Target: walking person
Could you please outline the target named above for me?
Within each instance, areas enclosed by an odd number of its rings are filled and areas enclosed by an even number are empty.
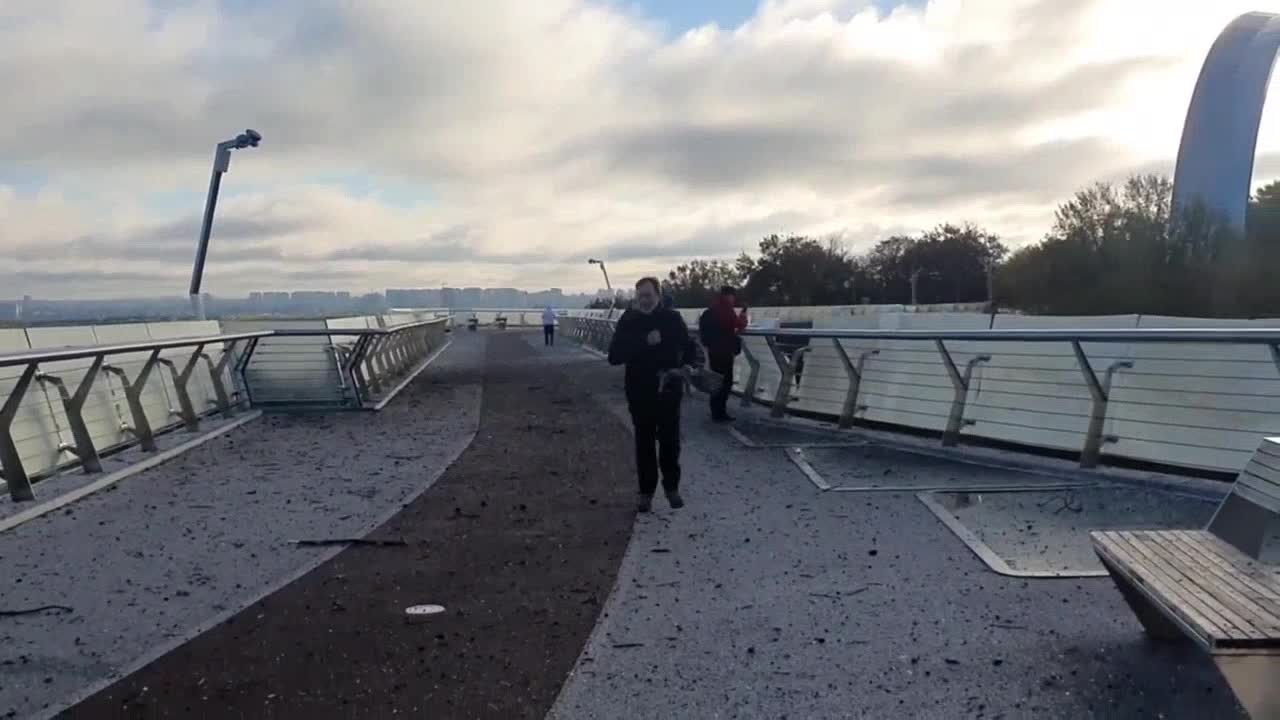
[[[556,315],[553,309],[548,305],[542,313],[542,317],[544,333],[544,345],[549,347],[554,345],[556,321]]]
[[[723,382],[719,390],[711,396],[710,405],[712,420],[718,422],[730,422],[734,419],[728,414],[727,405],[732,391],[734,364],[742,348],[739,334],[746,325],[746,313],[739,314],[735,311],[736,299],[736,289],[727,286],[722,288],[707,310],[703,312],[699,320],[699,334],[707,353],[709,369],[723,377]]]
[[[655,279],[646,277],[637,282],[634,302],[619,320],[609,348],[609,362],[613,365],[625,365],[625,392],[634,427],[636,460],[639,479],[638,512],[650,512],[661,472],[661,482],[670,506],[674,509],[683,508],[684,502],[679,492],[681,476],[680,457],[680,408],[685,384],[677,371],[696,362],[697,351],[683,319],[676,311],[661,306],[659,282]]]

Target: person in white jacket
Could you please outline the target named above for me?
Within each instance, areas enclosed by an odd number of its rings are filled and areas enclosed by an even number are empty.
[[[553,346],[554,342],[556,319],[556,315],[553,309],[548,305],[544,310],[542,314],[544,333],[544,346]]]

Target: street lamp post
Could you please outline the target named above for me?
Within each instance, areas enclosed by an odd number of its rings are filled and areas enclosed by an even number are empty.
[[[206,315],[201,293],[201,284],[217,199],[223,174],[229,171],[230,156],[231,150],[258,146],[263,137],[260,133],[252,129],[248,129],[234,138],[217,144],[213,166],[193,269],[189,292],[193,309],[198,320],[206,320]]]
[[[590,258],[587,263],[594,265],[599,265],[603,274],[607,289],[609,293],[609,305],[607,317],[611,318],[615,299],[607,271],[604,261],[594,258]]]

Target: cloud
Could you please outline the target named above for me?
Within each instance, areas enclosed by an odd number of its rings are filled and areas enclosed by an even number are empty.
[[[1171,15],[1158,0],[939,0],[886,12],[863,0],[768,0],[739,28],[706,26],[672,38],[659,25],[607,0],[496,0],[408,4],[394,0],[161,1],[6,0],[0,30],[0,96],[13,98],[0,129],[0,166],[43,183],[0,190],[0,295],[181,294],[192,256],[213,144],[250,126],[264,133],[263,147],[235,152],[215,223],[205,287],[226,295],[307,283],[357,291],[420,284],[557,286],[593,290],[599,279],[584,257],[604,254],[617,276],[657,272],[687,257],[732,257],[771,232],[841,236],[858,248],[890,234],[966,220],[988,225],[1014,242],[1034,241],[1049,226],[1055,204],[1081,185],[1144,168],[1171,168],[1188,99],[1204,55],[1219,28],[1253,3],[1243,0],[1190,4]],[[1280,175],[1279,109],[1265,116],[1258,179]],[[1165,20],[1160,33],[1131,32],[1156,13]],[[379,196],[378,185],[393,188],[398,204]]]

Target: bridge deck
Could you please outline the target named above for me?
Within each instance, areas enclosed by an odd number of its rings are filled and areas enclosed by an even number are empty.
[[[631,520],[631,460],[617,372],[578,350],[537,348],[519,334],[461,334],[451,349],[383,413],[316,417],[268,417],[70,508],[0,535],[0,552],[11,571],[2,611],[57,602],[74,610],[0,619],[0,714],[46,714],[81,699],[66,717],[542,717],[569,718],[776,717],[1242,717],[1210,661],[1192,648],[1152,646],[1107,579],[1029,580],[994,575],[911,494],[820,493],[778,448],[744,449],[690,400],[685,427],[688,508]],[[409,544],[330,551],[293,546],[292,539],[364,536]],[[981,472],[898,451],[893,460],[899,474]],[[445,605],[446,613],[409,623],[403,607],[425,603]]]

